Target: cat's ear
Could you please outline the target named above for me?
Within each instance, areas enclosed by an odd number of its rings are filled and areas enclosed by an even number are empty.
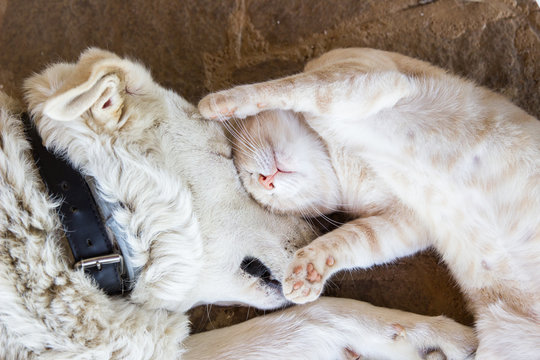
[[[92,117],[101,122],[118,121],[124,101],[125,92],[123,83],[124,73],[122,66],[122,60],[115,55],[101,50],[91,49],[83,54],[77,65],[59,89],[44,103],[43,113],[49,118],[60,121],[70,121],[78,118],[87,111],[91,109]]]

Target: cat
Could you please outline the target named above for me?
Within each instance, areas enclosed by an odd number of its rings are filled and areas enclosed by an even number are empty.
[[[299,304],[318,298],[326,279],[338,270],[361,267],[365,268],[412,254],[430,246],[437,250],[464,292],[475,315],[479,344],[477,359],[531,359],[540,357],[540,122],[501,96],[425,62],[394,53],[371,49],[353,48],[333,50],[308,63],[303,73],[259,84],[245,85],[209,95],[199,102],[199,109],[206,118],[219,120],[252,117],[231,130],[237,136],[235,147],[236,164],[244,184],[256,200],[277,212],[317,215],[337,210],[348,212],[358,218],[320,237],[296,253],[283,282],[283,291],[288,298]]]

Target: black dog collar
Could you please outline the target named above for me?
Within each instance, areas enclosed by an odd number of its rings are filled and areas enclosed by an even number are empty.
[[[128,280],[125,269],[124,258],[120,249],[110,239],[89,186],[80,173],[73,169],[65,160],[58,157],[45,148],[39,135],[30,120],[26,112],[22,117],[26,132],[32,146],[32,153],[40,174],[51,196],[61,200],[60,213],[60,218],[75,261],[74,268],[83,270],[93,278],[100,288],[110,295],[123,294],[129,289],[126,285]]]

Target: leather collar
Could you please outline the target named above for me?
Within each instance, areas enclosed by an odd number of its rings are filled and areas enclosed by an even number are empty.
[[[110,208],[105,208],[109,214],[103,214],[95,199],[93,195],[94,185],[90,186],[79,172],[72,168],[67,161],[48,151],[43,145],[40,137],[30,120],[29,116],[25,113],[22,117],[27,136],[32,146],[32,153],[42,179],[52,197],[60,200],[59,215],[75,262],[72,267],[82,270],[93,278],[97,285],[106,293],[110,295],[124,294],[131,289],[128,285],[132,283],[133,271],[126,271],[126,260],[118,243],[111,228],[104,223],[105,216],[112,219]]]

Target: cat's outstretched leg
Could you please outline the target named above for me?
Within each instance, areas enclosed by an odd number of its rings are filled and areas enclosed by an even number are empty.
[[[298,250],[295,254],[282,283],[284,295],[290,300],[300,304],[315,300],[320,296],[326,281],[331,275],[341,270],[355,268],[365,268],[391,261],[397,258],[412,254],[425,248],[429,245],[427,232],[408,210],[404,210],[354,220],[316,239],[309,245]]]
[[[411,94],[413,90],[413,85],[407,76],[394,70],[368,73],[362,72],[362,68],[353,65],[347,66],[340,64],[340,66],[329,66],[287,77],[262,83],[240,86],[227,90],[208,95],[199,102],[199,110],[205,118],[224,121],[232,117],[243,118],[254,115],[262,111],[279,109],[305,113],[312,116],[346,120],[350,118],[356,120],[363,117],[368,117],[393,106],[401,99]]]

